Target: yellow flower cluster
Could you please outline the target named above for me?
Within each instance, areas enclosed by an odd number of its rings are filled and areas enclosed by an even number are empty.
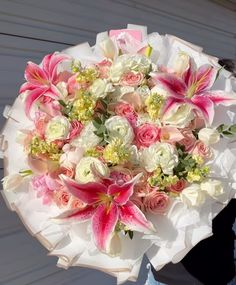
[[[55,161],[59,160],[61,154],[59,149],[57,145],[51,142],[50,143],[40,139],[39,137],[35,136],[32,140],[29,147],[29,152],[34,156],[45,155],[50,158],[50,159]]]
[[[148,178],[148,182],[150,186],[155,187],[159,187],[160,190],[164,190],[167,187],[171,185],[176,183],[179,179],[176,175],[168,176],[164,175],[161,170],[162,169],[158,168],[154,171],[153,175]]]
[[[146,109],[148,113],[152,120],[155,120],[159,118],[160,114],[161,107],[163,106],[164,100],[163,96],[157,93],[152,93],[154,94],[150,94],[145,101]]]
[[[103,152],[103,158],[108,162],[114,165],[119,164],[121,164],[127,162],[130,158],[130,153],[129,149],[125,146],[121,140],[117,138],[115,138],[106,146]]]
[[[96,101],[89,93],[79,92],[77,95],[77,99],[74,101],[72,110],[69,115],[70,119],[76,119],[82,122],[83,123],[88,121],[91,120],[94,113],[94,109],[96,105]]]
[[[94,157],[100,157],[101,153],[100,151],[99,151],[95,148],[90,148],[86,150],[85,155],[85,156]]]
[[[87,83],[92,83],[97,78],[99,74],[98,71],[94,68],[85,68],[87,69],[80,70],[76,78],[76,80],[77,82],[82,84]]]
[[[204,166],[203,168],[196,168],[188,172],[187,176],[187,180],[189,183],[196,182],[200,182],[209,174],[209,170],[210,171],[208,166]]]

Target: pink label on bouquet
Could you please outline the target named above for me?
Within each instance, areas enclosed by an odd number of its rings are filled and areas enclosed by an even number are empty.
[[[141,31],[137,30],[126,29],[123,29],[119,30],[110,30],[109,32],[109,36],[112,37],[113,37],[113,36],[117,38],[121,33],[126,33],[130,35],[138,41],[141,42],[142,40],[142,35]]]

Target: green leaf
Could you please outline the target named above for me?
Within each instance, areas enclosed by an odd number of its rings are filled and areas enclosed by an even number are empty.
[[[233,133],[236,133],[236,124],[232,125],[231,125],[228,130]]]
[[[230,137],[234,136],[232,135],[234,134],[228,131],[223,131],[222,134],[225,136]]]
[[[60,104],[61,105],[66,108],[67,106],[67,104],[62,100],[58,100],[58,101]]]
[[[224,124],[222,124],[218,126],[217,129],[218,132],[221,133],[228,128],[228,126]]]
[[[134,235],[133,231],[130,231],[129,229],[128,234],[130,239],[132,240],[133,239],[133,235]]]

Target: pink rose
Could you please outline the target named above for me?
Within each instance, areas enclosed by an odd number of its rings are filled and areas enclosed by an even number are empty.
[[[143,80],[144,77],[142,73],[138,72],[136,72],[130,71],[126,73],[121,77],[120,84],[124,86],[135,86],[133,87],[140,85]]]
[[[67,192],[63,190],[59,190],[61,191],[55,191],[54,194],[54,200],[58,207],[64,207],[68,205],[70,198],[70,194]]]
[[[172,184],[172,185],[168,187],[168,191],[175,193],[177,193],[177,194],[181,192],[186,186],[186,181],[183,179],[178,180],[175,184]]]
[[[77,137],[80,133],[83,128],[83,127],[82,123],[76,120],[75,120],[71,122],[70,131],[68,137],[69,140],[71,140]]]
[[[212,154],[211,149],[201,141],[199,140],[198,140],[195,145],[193,150],[192,153],[193,154],[199,155],[204,158],[210,158]]]
[[[100,62],[96,65],[99,71],[99,77],[103,79],[105,79],[109,77],[109,71],[112,64],[113,63],[109,60],[106,59]]]
[[[169,205],[169,198],[167,194],[163,192],[158,192],[160,191],[153,190],[153,191],[149,193],[145,198],[144,196],[143,202],[145,209],[145,211],[154,214],[163,214],[167,209]]]
[[[33,177],[32,181],[32,185],[33,189],[37,192],[37,196],[38,198],[42,198],[43,202],[43,204],[50,204],[52,201],[53,196],[53,192],[48,186],[46,182],[46,175],[42,175],[34,177]]]
[[[191,130],[184,128],[186,129],[182,129],[181,132],[184,137],[183,139],[178,142],[185,147],[185,151],[190,152],[193,148],[195,144],[196,140],[196,139]]]
[[[137,144],[140,148],[141,146],[145,147],[149,147],[152,144],[160,140],[160,130],[157,126],[153,124],[145,123],[136,129],[136,138]]]
[[[110,177],[113,181],[113,183],[115,182],[116,184],[121,185],[132,179],[132,175],[129,169],[117,166],[112,168],[110,173]]]
[[[137,120],[137,114],[134,109],[130,104],[126,103],[119,103],[115,106],[115,110],[114,110],[117,115],[124,117],[129,121],[132,126],[134,126],[136,124]]]
[[[204,118],[198,116],[193,120],[192,120],[188,127],[189,128],[194,130],[195,129],[200,129],[204,127],[205,127],[205,123]]]

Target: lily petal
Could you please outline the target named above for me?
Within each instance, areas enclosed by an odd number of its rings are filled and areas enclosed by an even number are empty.
[[[25,71],[25,79],[32,84],[38,86],[46,85],[50,82],[48,82],[48,78],[46,74],[42,68],[41,68],[36,64],[32,62],[28,62]]]
[[[42,62],[43,69],[47,75],[50,80],[51,83],[56,83],[57,77],[57,70],[58,64],[62,62],[63,61],[68,60],[70,57],[67,55],[59,53],[54,53],[45,56]]]
[[[207,91],[206,93],[205,91],[203,95],[208,97],[214,104],[219,105],[230,106],[236,104],[236,93],[232,92],[218,91]]]
[[[33,90],[31,90],[26,99],[25,104],[25,111],[26,115],[30,118],[30,111],[32,107],[32,106],[35,102],[36,101],[47,92],[48,88],[47,86],[45,87],[38,87]]]
[[[195,93],[199,93],[207,89],[210,89],[215,81],[217,73],[217,69],[212,66],[208,65],[203,65],[197,70],[196,75],[196,86]]]
[[[206,122],[206,123],[211,124],[213,120],[214,116],[214,104],[210,99],[209,97],[200,95],[195,95],[191,100],[193,104],[194,107],[201,112]]]
[[[107,192],[107,188],[103,184],[95,182],[91,182],[82,184],[75,181],[76,180],[71,179],[64,175],[60,175],[60,177],[67,189],[71,194],[87,204],[93,204],[99,201],[101,197],[101,195],[103,195]]]
[[[20,88],[19,93],[20,94],[26,91],[30,91],[33,90],[39,86],[36,86],[29,82],[26,82],[22,84]]]
[[[133,203],[129,201],[124,205],[119,207],[120,213],[119,220],[124,224],[131,230],[147,233],[153,233],[155,230],[151,222],[148,221],[140,209]]]
[[[112,236],[115,229],[116,224],[118,220],[118,209],[116,205],[111,203],[108,207],[106,204],[100,204],[97,209],[95,213],[92,218],[92,229],[95,243],[99,250],[105,252],[109,252],[109,249]]]
[[[114,196],[114,200],[117,204],[122,205],[126,204],[130,197],[133,193],[133,188],[134,186],[138,181],[142,175],[142,173],[140,173],[137,175],[131,180],[127,182],[122,185],[113,184],[109,186],[108,190],[108,194]]]
[[[165,88],[166,88],[169,93],[174,97],[179,98],[181,98],[186,95],[185,94],[187,89],[187,87],[185,83],[182,79],[177,77],[176,75],[172,74],[158,73],[160,74],[156,74],[152,77],[154,81],[155,82],[160,84]]]
[[[169,113],[173,110],[176,110],[177,106],[178,106],[185,102],[185,101],[184,97],[182,100],[177,99],[173,97],[169,97],[166,101],[166,102],[162,111],[162,114],[163,116]]]
[[[85,221],[91,218],[95,212],[97,208],[90,205],[88,206],[86,206],[86,207],[79,210],[78,209],[70,210],[66,211],[59,215],[51,219],[59,223],[67,223],[68,221],[71,222],[80,222]]]

